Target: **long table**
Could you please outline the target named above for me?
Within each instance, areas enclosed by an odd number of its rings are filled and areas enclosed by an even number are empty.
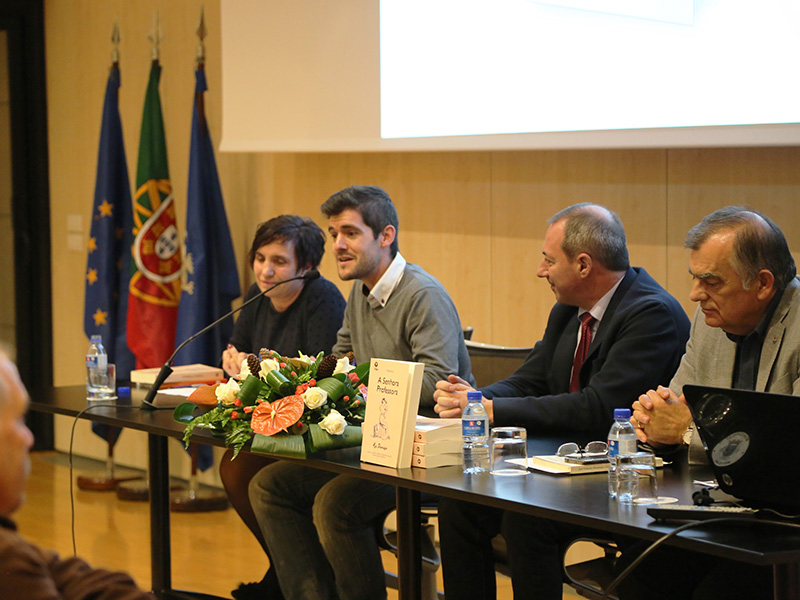
[[[675,529],[676,524],[653,521],[642,506],[620,505],[607,497],[605,474],[555,476],[537,473],[522,477],[464,476],[459,467],[391,469],[359,462],[359,449],[353,448],[320,454],[301,462],[313,467],[397,486],[398,560],[399,598],[411,600],[419,597],[421,581],[420,540],[420,491],[455,498],[645,540],[653,541]],[[119,403],[113,406],[96,406],[79,417],[107,424],[145,431],[148,435],[151,496],[151,546],[152,588],[159,598],[187,598],[186,594],[172,589],[171,572],[168,453],[168,437],[182,438],[183,426],[173,420],[171,410],[142,410],[139,406],[143,393],[135,390],[131,404]],[[763,529],[755,522],[744,527],[735,525],[688,530],[668,541],[670,545],[729,559],[773,568],[776,600],[789,600],[799,598],[798,565],[800,561],[800,534],[789,531],[777,535],[775,528]],[[694,479],[711,479],[711,471],[704,467],[689,467],[684,465],[659,470],[660,495],[677,497],[682,504],[691,504]],[[31,402],[32,410],[75,417],[87,406],[84,386],[52,388]],[[530,436],[529,454],[552,454],[564,438]],[[222,441],[206,431],[198,431],[193,440],[222,447]]]

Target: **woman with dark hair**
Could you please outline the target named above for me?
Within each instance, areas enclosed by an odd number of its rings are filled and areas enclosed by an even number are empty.
[[[259,225],[248,256],[256,279],[245,300],[262,293],[262,297],[242,310],[227,348],[222,355],[223,368],[229,376],[238,376],[247,354],[257,354],[262,347],[273,350],[284,356],[297,356],[299,351],[314,356],[321,351],[330,353],[343,320],[345,301],[335,284],[322,277],[310,281],[300,280],[281,285],[266,293],[267,289],[279,282],[299,276],[318,267],[324,251],[325,233],[312,220],[294,215],[281,215]],[[244,452],[232,461],[233,451],[228,449],[220,464],[220,477],[232,505],[269,556],[268,550],[248,497],[248,482],[258,471],[274,459]],[[261,582],[242,584],[231,594],[238,600],[283,598],[274,571],[270,568]]]

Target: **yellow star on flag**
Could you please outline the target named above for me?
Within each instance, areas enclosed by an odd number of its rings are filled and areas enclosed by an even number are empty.
[[[93,315],[94,320],[96,326],[104,325],[107,324],[106,319],[108,313],[102,311],[98,308]]]
[[[95,237],[91,237],[89,238],[88,247],[88,252],[91,253],[95,250],[97,249],[97,241]]]
[[[96,282],[98,278],[97,269],[89,269],[87,274],[86,276],[87,280],[89,283],[91,285]]]
[[[112,216],[113,204],[109,204],[105,198],[102,203],[98,207],[100,213],[100,217],[108,216]]]

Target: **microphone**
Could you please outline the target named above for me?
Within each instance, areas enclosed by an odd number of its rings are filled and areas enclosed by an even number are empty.
[[[155,380],[142,403],[142,408],[148,408],[153,409],[158,408],[153,401],[160,387],[173,371],[172,367],[175,357],[180,350],[189,343],[201,335],[253,302],[262,297],[280,285],[297,280],[312,281],[320,277],[320,272],[316,269],[311,269],[302,275],[281,281],[276,283],[263,292],[254,296],[236,308],[232,310],[188,338],[179,345],[170,356],[161,368]]]

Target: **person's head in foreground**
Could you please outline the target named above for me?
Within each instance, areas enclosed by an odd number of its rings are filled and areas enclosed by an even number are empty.
[[[0,348],[0,516],[8,517],[21,506],[30,469],[29,451],[34,441],[33,435],[25,423],[25,415],[29,401],[27,392],[21,381],[16,367],[4,351]]]

